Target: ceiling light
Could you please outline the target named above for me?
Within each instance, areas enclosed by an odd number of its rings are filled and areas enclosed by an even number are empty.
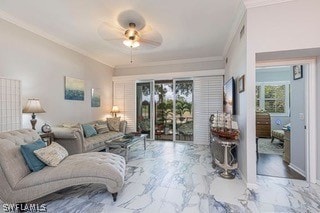
[[[123,43],[124,45],[131,48],[135,48],[141,45],[140,44],[138,41],[133,41],[135,40],[126,39],[128,40],[124,40]]]

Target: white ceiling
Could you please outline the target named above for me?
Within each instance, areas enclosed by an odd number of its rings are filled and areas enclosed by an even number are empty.
[[[133,52],[134,64],[142,64],[146,63],[187,59],[204,58],[218,58],[223,56],[226,47],[230,41],[230,35],[234,29],[238,18],[239,10],[242,10],[241,0],[203,0],[199,1],[191,0],[160,0],[158,1],[138,0],[29,0],[25,1],[13,0],[0,0],[0,17],[3,18],[54,41],[91,57],[111,66],[119,66],[129,64],[130,60],[129,48],[112,46],[98,35],[97,31],[102,22],[106,21],[118,26],[117,19],[119,14],[126,10],[134,10],[143,16],[147,24],[161,34],[163,40],[161,46],[151,49],[143,51],[137,50]]]

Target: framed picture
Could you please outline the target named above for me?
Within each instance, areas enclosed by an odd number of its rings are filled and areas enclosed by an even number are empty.
[[[66,75],[65,80],[65,100],[78,100],[83,101],[84,99],[84,81],[79,79],[68,77]]]
[[[245,90],[245,75],[242,75],[238,80],[238,89],[239,93],[246,91]]]
[[[237,112],[234,111],[236,110],[235,105],[235,94],[236,90],[235,85],[235,81],[233,77],[232,77],[224,84],[223,97],[223,112],[226,113],[233,115]]]
[[[303,66],[301,65],[296,65],[294,66],[293,67],[293,79],[296,80],[303,78]]]
[[[92,88],[91,93],[91,107],[100,107],[101,103],[100,98],[100,89],[98,89]]]

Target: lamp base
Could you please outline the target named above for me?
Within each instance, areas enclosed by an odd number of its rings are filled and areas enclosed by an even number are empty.
[[[32,127],[33,128],[31,129],[36,130],[35,128],[36,122],[37,124],[37,119],[32,119],[30,120]]]

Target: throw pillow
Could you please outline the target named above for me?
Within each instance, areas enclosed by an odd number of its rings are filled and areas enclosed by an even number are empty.
[[[33,173],[42,169],[46,166],[42,161],[40,161],[34,153],[34,151],[42,148],[47,146],[46,145],[45,142],[44,142],[40,139],[39,139],[33,143],[28,144],[24,145],[21,145],[20,150],[28,166]]]
[[[109,130],[113,131],[117,131],[118,133],[120,130],[120,117],[116,117],[112,118],[107,118],[107,122],[108,124]]]
[[[94,127],[98,134],[101,134],[109,132],[109,129],[107,125],[102,125],[96,124]]]
[[[34,151],[35,155],[43,162],[49,166],[57,166],[62,160],[68,156],[68,153],[66,149],[57,143],[56,142],[52,142],[51,145],[48,146],[44,148],[39,149]]]
[[[94,125],[87,124],[83,124],[82,126],[85,138],[86,137],[90,137],[98,134],[97,133],[97,132],[93,126]]]

